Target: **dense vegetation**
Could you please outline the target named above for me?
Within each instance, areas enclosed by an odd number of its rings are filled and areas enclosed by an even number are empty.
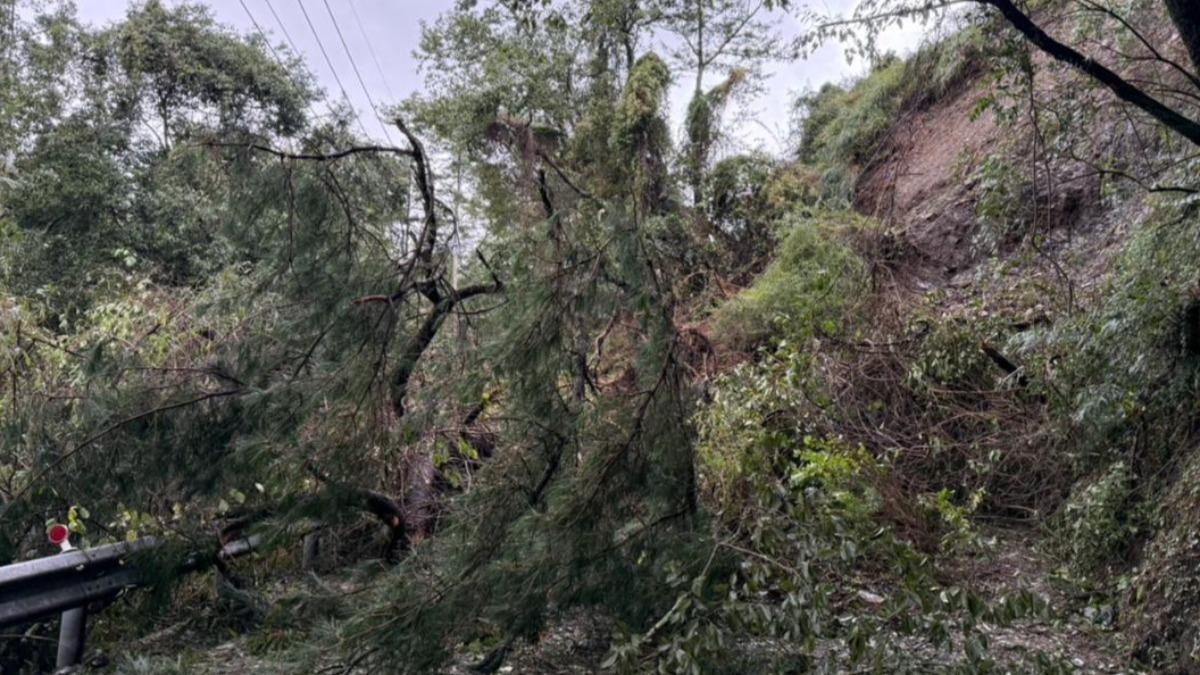
[[[868,0],[846,18],[812,15],[804,5],[723,0],[460,2],[425,29],[417,53],[427,70],[426,91],[385,111],[396,145],[379,146],[358,135],[354,112],[324,98],[296,54],[262,34],[238,35],[196,4],[134,3],[123,20],[102,28],[81,24],[68,4],[0,0],[0,563],[47,555],[43,528],[62,521],[82,547],[154,537],[165,544],[136,561],[154,581],[92,615],[87,669],[102,672],[593,672],[1193,672],[1200,610],[1197,407],[1200,379],[1200,173],[1192,127],[1200,112],[1200,38],[1182,1],[973,2],[965,13],[894,0]],[[870,64],[864,76],[797,96],[794,147],[783,157],[739,149],[730,103],[753,103],[766,67],[836,37]],[[0,634],[0,670],[51,670],[54,620]],[[878,32],[900,18],[922,20],[934,37],[908,58],[877,52]],[[252,533],[263,538],[253,557],[179,576],[179,561]],[[675,81],[687,82],[687,117],[674,130],[667,101]],[[771,27],[789,11],[812,29],[789,45]]]

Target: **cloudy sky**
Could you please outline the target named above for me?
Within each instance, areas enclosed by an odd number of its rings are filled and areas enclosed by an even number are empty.
[[[294,43],[331,99],[342,97],[339,78],[370,136],[381,141],[385,135],[351,66],[351,59],[338,36],[338,28],[375,104],[385,105],[402,99],[420,90],[424,79],[412,54],[420,38],[421,22],[430,22],[453,4],[454,0],[205,0],[218,20],[243,32],[256,31],[254,21],[267,32],[273,43]],[[765,93],[746,106],[753,116],[741,122],[737,135],[745,146],[760,145],[769,151],[781,151],[786,140],[790,107],[794,94],[830,81],[839,81],[860,71],[862,64],[848,65],[839,46],[828,45],[803,61],[771,65]],[[121,18],[130,3],[126,0],[76,0],[81,20],[101,25]],[[910,51],[920,38],[919,30],[893,30],[884,36],[883,47],[902,53]],[[799,34],[802,26],[790,15],[773,14],[784,40]],[[676,127],[687,102],[686,83],[681,82],[671,101]],[[840,11],[851,7],[856,0],[815,0],[818,9]],[[332,68],[320,50],[323,44]]]

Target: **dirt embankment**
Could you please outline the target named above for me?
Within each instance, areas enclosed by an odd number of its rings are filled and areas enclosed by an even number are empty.
[[[1149,194],[1146,188],[1171,162],[1160,126],[1092,80],[1026,44],[1033,79],[1016,72],[996,73],[1016,66],[1002,61],[972,64],[963,79],[932,103],[921,103],[906,110],[861,168],[854,195],[856,209],[875,217],[901,236],[910,254],[906,262],[926,285],[954,287],[963,275],[990,261],[1032,253],[1057,276],[1074,275],[1085,287],[1104,274],[1108,259],[1123,246],[1129,227],[1138,223]],[[1108,30],[1078,46],[1103,64],[1161,97],[1193,86],[1174,69],[1150,59],[1130,59],[1120,31]],[[1136,18],[1143,37],[1178,64],[1189,60],[1176,33],[1159,8],[1139,9]],[[1076,13],[1044,11],[1035,16],[1044,29],[1068,42],[1076,42],[1083,17]]]
[[[1040,322],[1051,322],[1100,303],[1112,262],[1151,212],[1154,196],[1144,185],[1102,171],[1102,166],[1135,176],[1151,176],[1171,159],[1163,150],[1161,131],[1080,76],[1035,55],[1036,80],[1028,99],[1007,102],[1016,112],[1000,123],[988,104],[999,94],[991,78],[971,77],[932,105],[905,113],[862,169],[856,188],[856,208],[881,220],[903,253],[893,259],[901,297],[926,296],[942,317],[999,316],[1012,319],[1011,325],[1027,325],[1031,310]],[[1200,579],[1196,512],[1200,512],[1200,490],[1194,488],[1200,454],[1194,447],[1179,447],[1189,470],[1155,489],[1163,493],[1154,531],[1147,532],[1128,572],[1127,590],[1113,590],[1105,605],[1114,612],[1115,632],[1101,644],[1119,643],[1119,660],[1108,647],[1095,652],[1095,620],[1083,621],[1085,607],[1074,607],[1069,620],[1072,634],[1054,633],[1063,653],[1083,653],[1086,672],[1137,672],[1140,667],[1159,672],[1200,673]],[[1062,153],[1064,138],[1047,139],[1046,118],[1039,133],[1035,114],[1058,115],[1085,108],[1091,116],[1067,138],[1069,153]],[[1178,39],[1166,21],[1152,25],[1146,37],[1168,54],[1181,51]],[[989,239],[989,198],[998,196],[1012,227]],[[1013,573],[1041,575],[1028,580],[1033,587],[1044,586],[1059,573],[1048,564]],[[1139,63],[1121,70],[1128,78],[1148,79],[1151,64]],[[1037,558],[1038,541],[1021,538],[1019,549]],[[1058,153],[1047,152],[1049,142],[1058,142]],[[1088,46],[1103,56],[1103,44]]]
[[[971,238],[976,225],[976,196],[971,175],[1001,140],[1001,131],[991,114],[972,119],[972,112],[987,93],[981,84],[973,80],[960,85],[956,92],[926,109],[908,112],[889,133],[868,163],[858,181],[855,198],[857,208],[900,232],[926,272],[953,274],[967,265],[971,258]]]

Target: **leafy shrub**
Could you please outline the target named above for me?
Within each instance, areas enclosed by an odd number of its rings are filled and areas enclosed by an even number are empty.
[[[1059,516],[1060,548],[1073,571],[1082,576],[1088,576],[1102,571],[1106,565],[1119,558],[1125,551],[1135,530],[1130,520],[1127,507],[1131,496],[1132,476],[1126,463],[1118,461],[1112,464],[1092,481],[1087,481],[1078,486],[1065,504]]]
[[[1028,197],[1029,183],[1022,173],[998,155],[991,155],[977,168],[976,177],[979,182],[980,197],[976,205],[976,214],[980,227],[971,242],[975,248],[986,253],[996,253],[1004,243],[1023,235],[1032,219],[1031,202]]]
[[[803,95],[796,103],[803,116],[799,156],[803,161],[830,164],[857,164],[865,161],[879,140],[894,123],[906,82],[907,67],[903,61],[893,60],[876,68],[867,76],[848,89],[827,84],[815,94]]]
[[[908,384],[918,391],[925,391],[937,386],[967,389],[977,389],[990,388],[994,385],[997,368],[988,358],[980,346],[988,334],[987,321],[980,319],[973,318],[962,321],[939,321],[933,324],[921,343],[907,374]]]
[[[710,402],[696,415],[698,476],[704,496],[716,513],[736,514],[753,500],[755,487],[764,480],[776,480],[789,491],[823,491],[827,505],[853,520],[865,521],[878,510],[878,498],[870,484],[882,469],[864,448],[817,434],[808,424],[810,400],[821,398],[810,376],[811,358],[786,342],[759,363],[742,366],[717,381]]]
[[[824,492],[828,507],[853,523],[869,523],[871,518],[879,512],[881,501],[871,482],[884,470],[862,446],[853,446],[840,439],[810,436],[804,436],[800,449],[795,452],[795,465],[790,472],[789,483],[792,488],[808,491],[818,490]]]
[[[763,154],[754,153],[729,157],[718,162],[707,176],[708,214],[711,221],[721,232],[726,242],[733,250],[738,260],[759,260],[774,242],[771,227],[790,206],[779,207],[767,201],[765,192],[775,171],[774,160]]]
[[[941,549],[947,553],[953,553],[976,543],[978,538],[969,518],[982,504],[987,494],[983,489],[973,491],[968,497],[965,504],[955,504],[954,492],[946,487],[937,492],[923,495],[918,500],[936,522],[936,529],[941,531]]]
[[[789,163],[776,169],[768,179],[762,190],[762,201],[768,212],[778,216],[797,209],[802,206],[818,206],[822,201],[824,175],[814,168],[800,163]]]
[[[794,444],[795,424],[789,421],[803,400],[803,383],[799,381],[808,368],[805,357],[785,345],[760,363],[741,366],[717,381],[709,404],[696,415],[698,476],[702,491],[709,496],[717,510],[729,509],[749,495],[749,482],[754,476],[777,473],[776,467],[787,458]]]
[[[835,236],[838,227],[860,226],[865,220],[852,214],[840,214],[820,219],[789,216],[780,227],[784,237],[773,261],[751,287],[718,308],[713,316],[718,338],[740,347],[751,347],[762,343],[773,334],[795,341],[807,339],[819,333],[837,333],[844,319],[846,308],[864,286],[864,272],[861,260]]]

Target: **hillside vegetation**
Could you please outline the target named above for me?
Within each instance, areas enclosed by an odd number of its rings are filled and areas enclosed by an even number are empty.
[[[92,607],[84,672],[145,673],[323,672],[914,673],[1195,673],[1200,660],[1200,158],[1187,123],[1200,117],[1200,45],[1179,1],[981,3],[962,14],[873,0],[839,23],[795,3],[583,1],[459,3],[422,31],[427,92],[386,110],[395,144],[382,148],[356,135],[353,114],[326,103],[290,50],[219,25],[203,7],[145,1],[103,29],[79,24],[69,6],[0,0],[7,28],[0,108],[0,563],[49,555],[43,528],[65,522],[80,547],[155,537],[164,545],[134,560],[147,582]],[[784,157],[739,151],[728,103],[753,100],[765,66],[835,36],[870,59],[864,76],[799,95],[793,146]],[[56,619],[5,630],[0,671],[53,671]],[[872,38],[898,15],[923,18],[933,35],[908,58],[876,52]],[[181,561],[251,534],[263,537],[253,555],[179,575]],[[668,123],[667,98],[673,81],[695,82],[682,130]],[[788,10],[813,26],[786,50],[771,24]],[[1061,40],[1095,57],[1082,65],[1061,54]],[[662,34],[680,38],[680,52],[649,49]]]

